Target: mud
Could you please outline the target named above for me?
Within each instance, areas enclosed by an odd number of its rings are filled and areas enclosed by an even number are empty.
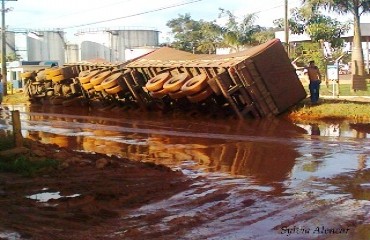
[[[33,160],[49,158],[59,159],[61,164],[59,169],[42,173],[34,177],[24,177],[14,174],[0,174],[0,239],[96,239],[105,236],[112,223],[120,220],[128,211],[152,202],[167,198],[188,188],[191,181],[187,179],[179,171],[173,171],[166,167],[154,164],[133,162],[126,159],[111,157],[101,154],[76,153],[67,149],[60,148],[55,145],[42,145],[35,142],[26,141],[25,146],[32,150],[30,156]]]
[[[257,121],[241,121],[181,113],[165,114],[113,109],[109,111],[90,111],[52,107],[34,107],[12,106],[21,111],[23,135],[30,139],[67,148],[75,153],[91,152],[113,156],[116,163],[104,168],[104,175],[93,163],[90,168],[70,167],[57,178],[42,176],[31,182],[35,184],[34,191],[24,192],[15,187],[13,191],[19,193],[19,209],[35,208],[25,219],[35,219],[35,225],[9,213],[4,216],[14,222],[1,224],[3,232],[19,236],[46,239],[53,234],[61,239],[367,239],[370,234],[370,206],[369,169],[370,139],[368,123],[342,122],[293,122],[276,118]],[[146,194],[142,203],[134,197],[131,204],[122,203],[121,189],[127,180],[116,174],[121,173],[139,186]],[[129,176],[121,165],[127,164],[124,159],[165,165],[173,171],[161,169],[157,175],[138,169]],[[58,191],[64,198],[54,199],[41,203],[25,197],[40,192],[44,188],[55,197]],[[0,126],[3,131],[9,131],[9,111],[3,111]],[[81,199],[86,195],[95,197],[91,205],[87,199],[75,204],[66,204]],[[101,201],[98,192],[105,190],[109,191]],[[39,207],[46,204],[57,204],[61,207]],[[48,218],[55,219],[55,225],[45,223]],[[135,188],[128,188],[129,193],[135,196]],[[49,188],[44,182],[51,183]],[[42,210],[43,214],[35,214]]]

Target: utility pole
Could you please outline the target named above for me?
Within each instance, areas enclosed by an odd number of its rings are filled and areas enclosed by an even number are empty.
[[[3,94],[4,96],[7,95],[7,77],[6,58],[6,32],[5,17],[5,13],[10,9],[6,9],[5,6],[5,1],[18,1],[16,0],[1,0],[2,2],[2,7],[1,12],[2,16],[1,35],[1,51],[2,49],[1,55],[2,53],[1,62],[1,71],[3,88],[4,92]]]
[[[286,48],[288,56],[290,56],[290,52],[289,35],[289,28],[288,11],[288,0],[285,0],[285,13],[284,24],[285,38]]]

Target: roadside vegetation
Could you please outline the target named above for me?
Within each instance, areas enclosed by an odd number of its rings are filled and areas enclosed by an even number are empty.
[[[27,155],[20,155],[15,157],[12,155],[7,156],[4,154],[0,154],[0,172],[16,173],[26,177],[31,177],[35,176],[40,173],[44,172],[48,172],[57,169],[59,165],[59,161],[50,159],[46,159],[34,161]],[[8,150],[14,148],[14,143],[13,137],[9,136],[1,136],[0,141],[0,152]]]
[[[365,91],[353,91],[350,84],[340,84],[339,87],[339,96],[369,96],[370,98],[370,82],[368,82],[367,85],[367,90]],[[325,85],[325,83],[321,84],[320,93],[323,96],[332,96],[333,94],[333,87],[331,82],[329,80],[328,85]],[[309,91],[308,86],[305,86],[306,91],[309,95]],[[335,89],[336,92],[334,93],[337,93],[337,89]]]
[[[300,120],[351,120],[361,122],[370,121],[370,102],[356,102],[348,100],[328,99],[321,99],[320,104],[312,106],[309,99],[305,99],[298,104],[291,108],[286,114],[288,118],[299,121]]]
[[[3,97],[3,103],[8,104],[22,104],[27,103],[28,99],[28,98],[23,92],[19,92],[11,93],[7,92],[9,93],[7,95]]]

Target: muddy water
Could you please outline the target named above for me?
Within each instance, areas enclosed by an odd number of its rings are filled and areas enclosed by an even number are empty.
[[[247,121],[238,121],[230,119],[215,119],[198,116],[192,113],[167,115],[134,111],[121,111],[114,109],[108,112],[56,107],[39,107],[9,106],[9,110],[21,110],[23,136],[47,143],[53,143],[80,151],[96,152],[116,155],[138,161],[148,161],[163,164],[182,171],[190,177],[198,180],[189,190],[164,201],[146,206],[132,213],[112,236],[130,239],[130,233],[140,233],[143,237],[153,239],[367,239],[370,233],[370,123],[293,123],[279,119]],[[1,115],[0,130],[6,131],[10,129],[10,111],[2,111]]]

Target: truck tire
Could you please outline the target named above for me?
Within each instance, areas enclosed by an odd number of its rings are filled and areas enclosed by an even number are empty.
[[[118,79],[122,78],[122,73],[116,73],[104,79],[102,83],[101,82],[101,86],[104,88],[102,89],[106,89],[114,87],[118,85]]]
[[[83,89],[85,89],[87,91],[93,88],[93,85],[90,83],[84,83],[86,84],[82,84]]]
[[[95,91],[103,91],[104,89],[102,85],[100,83],[99,85],[95,85],[94,87]]]
[[[179,90],[183,86],[186,81],[190,79],[190,75],[187,73],[183,73],[173,76],[168,80],[164,83],[163,88],[168,90],[170,92],[175,92]]]
[[[166,94],[167,96],[168,90],[164,89],[163,89],[156,91],[152,91],[149,93],[152,98],[160,99],[164,97]]]
[[[109,94],[114,95],[112,94],[116,94],[124,89],[120,88],[122,87],[118,85],[117,86],[110,88],[104,90]]]
[[[179,90],[175,92],[169,92],[168,94],[171,98],[175,100],[178,99],[182,98],[187,96],[186,92],[185,92],[180,89],[181,90]]]
[[[166,73],[162,73],[152,78],[147,82],[145,87],[146,87],[148,91],[154,92],[162,89],[163,85],[171,76],[169,72],[164,72]]]
[[[202,74],[196,76],[187,81],[181,88],[182,91],[186,92],[187,95],[193,95],[205,89],[208,85],[207,80],[208,82],[208,78],[206,74],[202,73]]]
[[[196,94],[192,95],[188,95],[187,97],[190,102],[195,103],[201,102],[203,101],[212,95],[213,91],[211,87],[207,87],[207,88],[200,92]]]
[[[81,84],[89,83],[91,78],[98,74],[99,72],[99,70],[91,70],[93,71],[87,70],[89,72],[88,74],[83,76],[79,76],[78,78]],[[86,74],[85,72],[84,74]]]
[[[65,79],[64,75],[55,75],[57,76],[52,76],[51,79],[54,83],[57,83]]]
[[[101,84],[104,80],[105,79],[111,75],[111,72],[109,71],[103,71],[105,72],[101,72],[94,76],[90,79],[90,83],[95,86],[96,85]]]
[[[63,74],[62,73],[62,72],[60,68],[49,68],[44,70],[46,71],[46,72],[51,78],[55,76]]]

